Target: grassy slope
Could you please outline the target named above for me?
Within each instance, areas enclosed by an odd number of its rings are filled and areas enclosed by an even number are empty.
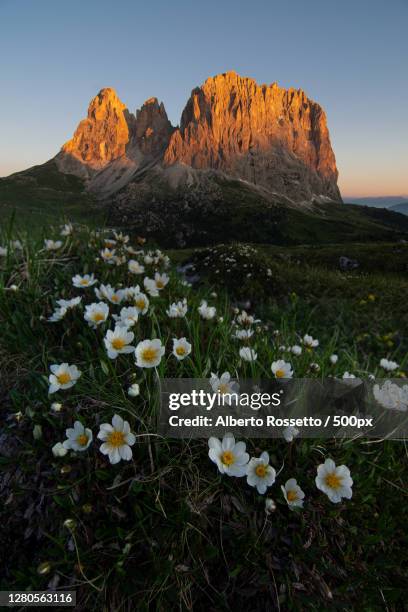
[[[0,460],[6,503],[1,509],[3,549],[9,551],[3,571],[3,587],[43,589],[57,577],[60,586],[77,581],[82,605],[91,610],[104,605],[115,609],[129,598],[141,608],[173,609],[181,602],[182,608],[207,609],[289,610],[378,609],[401,610],[405,602],[407,556],[404,538],[408,517],[406,500],[406,452],[402,444],[328,441],[271,442],[268,447],[274,466],[285,465],[280,480],[295,476],[307,490],[308,500],[304,513],[290,513],[281,499],[278,484],[270,491],[279,508],[266,520],[262,498],[240,481],[220,477],[208,460],[206,444],[141,439],[135,450],[135,462],[130,466],[109,467],[94,447],[88,454],[55,461],[49,449],[78,415],[95,430],[97,421],[109,418],[114,411],[122,411],[137,431],[154,431],[154,405],[149,391],[153,386],[152,376],[136,371],[142,392],[140,398],[129,400],[125,391],[136,369],[126,357],[110,364],[102,346],[102,335],[85,326],[80,313],[71,313],[69,321],[52,326],[40,321],[40,315],[48,315],[55,296],[71,296],[70,278],[74,272],[92,268],[101,280],[130,283],[123,270],[95,264],[95,253],[86,249],[89,239],[85,236],[55,261],[28,250],[25,267],[16,267],[9,261],[1,279],[21,285],[19,293],[0,291],[0,315],[3,319],[2,348],[2,416],[22,410],[23,418],[18,424],[11,418],[7,426],[19,455]],[[208,375],[210,370],[237,369],[237,345],[230,340],[231,313],[221,286],[231,277],[230,291],[241,286],[270,330],[257,339],[260,362],[267,365],[279,353],[278,345],[298,342],[297,333],[310,332],[321,341],[320,348],[295,360],[296,373],[306,373],[310,360],[320,363],[323,374],[353,371],[362,375],[377,371],[380,356],[394,357],[407,371],[406,321],[397,317],[406,281],[397,271],[384,277],[374,265],[370,272],[341,275],[332,268],[332,251],[315,253],[316,262],[297,264],[300,249],[263,248],[243,254],[242,246],[233,246],[241,265],[231,272],[222,269],[218,252],[201,287],[189,292],[174,277],[165,296],[154,300],[154,316],[143,317],[136,336],[187,334],[195,346],[194,360],[176,368],[170,357],[164,368],[173,375]],[[332,505],[312,487],[316,466],[327,454],[350,466],[355,483],[353,500],[339,506]],[[64,360],[79,364],[85,375],[72,393],[61,396],[64,407],[60,415],[50,413],[44,377],[50,362]],[[212,333],[213,325],[199,322],[195,306],[213,290],[219,294],[215,302],[225,321]],[[190,304],[189,327],[167,320],[163,312],[169,301],[186,293]],[[76,520],[75,541],[62,524],[70,516]],[[32,440],[33,424],[42,425],[43,439]],[[36,566],[49,560],[51,572],[39,576]],[[340,360],[335,370],[329,366],[328,357],[335,350]],[[267,443],[252,441],[250,451],[258,454]],[[375,301],[359,302],[369,294],[376,294]],[[364,248],[359,259],[372,260]],[[177,260],[184,260],[187,253],[173,253]],[[396,332],[385,340],[383,330]],[[279,338],[273,339],[273,329],[280,329]],[[273,277],[264,275],[267,268],[273,269]],[[370,337],[358,339],[364,329]],[[261,285],[271,289],[260,295]]]
[[[104,215],[100,213],[93,198],[84,191],[83,181],[72,175],[66,175],[59,172],[54,161],[50,161],[43,164],[29,169],[23,172],[4,178],[0,178],[0,225],[6,225],[14,214],[17,226],[21,229],[35,230],[42,227],[44,223],[60,223],[67,219],[71,219],[79,222],[102,223]]]

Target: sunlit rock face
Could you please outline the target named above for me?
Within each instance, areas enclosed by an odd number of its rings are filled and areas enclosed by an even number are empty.
[[[73,138],[63,145],[62,152],[71,155],[81,162],[95,169],[99,169],[108,163],[125,154],[127,145],[130,139],[134,118],[128,111],[112,88],[103,88],[90,103],[87,118],[80,122],[74,134]]]
[[[182,114],[180,128],[174,128],[168,119],[164,106],[155,98],[149,98],[135,114],[131,114],[112,88],[102,89],[89,105],[87,118],[80,122],[72,139],[65,144],[56,158],[59,170],[86,178],[89,189],[103,193],[113,193],[134,179],[143,168],[160,167],[164,181],[186,174],[182,168],[192,168],[189,172],[209,170],[243,180],[298,202],[321,198],[342,201],[337,185],[337,170],[324,112],[320,106],[308,98],[302,90],[284,89],[276,85],[258,85],[253,79],[240,77],[233,71],[207,79],[202,86],[194,89]]]
[[[103,88],[89,105],[87,118],[80,122],[72,139],[65,143],[55,159],[60,171],[77,175],[85,179],[89,190],[106,194],[116,191],[125,185],[139,168],[148,163],[161,161],[171,135],[174,129],[168,119],[163,105],[155,98],[148,99],[135,115],[130,112],[112,88]]]
[[[319,105],[308,98],[302,90],[280,88],[276,83],[269,85],[258,85],[253,79],[241,77],[234,72],[229,72],[208,79],[201,87],[194,89],[182,115],[180,127],[172,135],[164,160],[166,164],[182,162],[196,168],[213,168],[290,196],[295,199],[309,198],[315,195],[323,195],[337,200],[341,199],[337,184],[338,173],[327,126],[325,113]]]

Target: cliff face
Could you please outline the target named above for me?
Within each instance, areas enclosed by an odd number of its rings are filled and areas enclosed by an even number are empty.
[[[87,118],[80,122],[74,134],[73,138],[63,145],[62,153],[71,155],[81,162],[94,169],[98,169],[117,158],[125,154],[127,144],[128,144],[134,119],[127,110],[125,104],[122,103],[113,89],[107,88],[101,90],[95,98],[90,102]]]
[[[196,170],[211,170],[244,180],[297,202],[304,202],[320,195],[340,202],[341,198],[337,185],[337,170],[328,132],[325,113],[319,105],[308,98],[302,90],[284,89],[275,85],[258,85],[253,79],[241,77],[232,71],[208,79],[201,87],[194,89],[182,114],[180,128],[172,128],[163,105],[155,98],[149,98],[135,115],[129,112],[112,88],[102,89],[89,105],[87,118],[81,121],[72,139],[63,146],[56,160],[60,171],[78,175],[89,181],[89,188],[102,193],[113,193],[134,179],[139,170],[153,163],[165,171],[162,177],[176,177],[186,166]]]
[[[232,71],[207,80],[202,87],[194,89],[182,115],[180,127],[173,134],[164,157],[166,165],[182,162],[196,168],[213,168],[287,195],[295,199],[309,198],[314,194],[327,196],[337,200],[341,199],[337,184],[338,174],[327,127],[325,113],[318,104],[308,99],[303,90],[283,89],[275,85],[258,85],[253,79],[243,78]]]
[[[137,167],[143,162],[163,156],[164,151],[168,144],[170,136],[174,129],[168,119],[163,104],[159,104],[157,98],[151,98],[144,103],[141,109],[137,110],[136,116],[129,112],[125,105],[121,101],[114,90],[110,88],[103,88],[89,105],[87,118],[80,122],[71,140],[64,144],[57,158],[57,162],[61,170],[84,176],[93,176],[96,171],[100,171],[114,162],[122,161],[122,165]],[[121,165],[115,162],[115,166]]]

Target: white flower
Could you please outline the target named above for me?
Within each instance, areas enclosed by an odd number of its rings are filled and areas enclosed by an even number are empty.
[[[89,429],[84,427],[82,423],[77,420],[74,424],[74,428],[67,428],[66,433],[67,439],[63,443],[64,448],[69,449],[76,451],[85,451],[90,445],[92,441],[93,437],[92,431]]]
[[[156,271],[154,279],[151,279],[147,277],[144,280],[144,285],[147,292],[153,297],[158,296],[160,291],[167,285],[170,279],[166,273],[161,274]]]
[[[199,307],[198,306],[198,311],[202,318],[206,320],[210,320],[216,316],[216,309],[217,308],[208,306],[207,302],[203,299],[202,301]]]
[[[23,246],[20,240],[16,239],[18,240],[13,240],[11,243],[12,248],[16,250],[23,250]]]
[[[75,307],[80,304],[82,300],[82,296],[78,296],[69,300],[61,299],[57,300],[57,304],[62,308],[71,309]]]
[[[234,436],[230,433],[226,433],[222,441],[212,436],[208,441],[209,451],[209,457],[217,466],[221,474],[226,474],[230,476],[240,477],[245,475],[249,458],[249,456],[246,450],[246,446],[244,442],[235,442]]]
[[[113,249],[117,243],[116,240],[108,238],[109,239],[104,239],[104,243],[108,249]]]
[[[101,424],[98,438],[104,442],[99,449],[104,455],[108,455],[111,464],[116,464],[122,459],[128,461],[132,459],[132,451],[130,447],[134,444],[136,440],[134,435],[130,430],[130,426],[128,422],[123,420],[120,416],[115,414],[112,420],[112,425],[105,423]]]
[[[168,283],[170,279],[168,275],[165,273],[159,274],[161,273],[157,272],[155,274],[154,281],[158,290],[162,290]]]
[[[85,311],[84,318],[88,323],[88,325],[96,329],[98,325],[103,324],[107,319],[109,315],[109,309],[108,305],[103,302],[95,303],[85,306]]]
[[[187,301],[184,297],[183,301],[180,301],[176,303],[172,303],[168,309],[166,311],[167,315],[171,318],[181,318],[185,316],[187,312],[188,308],[187,303]]]
[[[139,313],[143,315],[144,313],[145,315],[148,310],[149,306],[149,301],[147,297],[143,292],[137,291],[134,295],[133,302]]]
[[[173,355],[180,361],[186,358],[190,354],[192,349],[192,345],[187,341],[185,337],[177,339],[175,337],[173,340]]]
[[[290,350],[293,354],[297,356],[301,355],[302,351],[302,347],[301,347],[298,345],[293,345]]]
[[[95,284],[97,281],[94,276],[94,274],[86,274],[82,276],[78,274],[71,278],[73,279],[72,280],[73,286],[74,286],[78,288],[86,288],[91,286]]]
[[[63,319],[65,316],[67,312],[67,308],[63,307],[59,307],[61,308],[56,309],[53,313],[48,319],[49,322],[57,322]]]
[[[315,481],[317,488],[325,493],[333,503],[337,503],[341,501],[342,498],[350,499],[352,496],[352,489],[353,481],[350,475],[349,469],[344,465],[336,467],[335,462],[331,459],[326,459],[325,463],[318,466],[317,471],[317,475]]]
[[[401,387],[387,379],[381,388],[377,383],[373,388],[373,393],[375,398],[384,408],[399,411],[408,411],[408,384]]]
[[[145,270],[144,266],[140,264],[139,263],[138,261],[131,259],[133,260],[129,260],[128,265],[129,272],[133,274],[143,274]]]
[[[259,323],[260,321],[259,319],[255,319],[252,315],[249,315],[245,310],[241,310],[243,311],[238,315],[236,320],[240,325],[249,326],[255,323]]]
[[[108,330],[104,339],[104,343],[107,350],[108,357],[111,359],[116,359],[119,354],[133,353],[134,347],[130,345],[134,338],[133,332],[129,332],[126,327],[116,325],[115,330]]]
[[[114,233],[115,239],[123,244],[127,244],[128,243],[130,239],[129,235],[125,235],[121,232],[117,233],[115,230]]]
[[[292,478],[286,481],[285,486],[281,486],[282,491],[285,499],[290,509],[297,508],[302,508],[303,506],[305,494],[297,483],[296,479]]]
[[[249,329],[239,329],[235,331],[235,338],[239,339],[240,340],[247,340],[252,337],[254,333],[253,330]]]
[[[139,342],[135,350],[136,364],[138,367],[147,368],[155,367],[159,365],[162,357],[165,352],[165,348],[159,339],[154,339],[152,340],[146,340]]]
[[[102,300],[106,299],[112,303],[116,305],[120,304],[123,300],[125,296],[125,290],[115,290],[110,284],[106,285],[101,284],[99,288],[95,288],[95,293],[98,299]]]
[[[239,354],[241,358],[245,361],[251,362],[256,361],[258,355],[257,354],[254,350],[248,347],[241,347],[239,351]]]
[[[131,397],[135,397],[139,395],[140,393],[140,389],[139,384],[135,383],[128,388],[128,395]]]
[[[259,458],[251,458],[247,466],[247,483],[251,486],[256,487],[259,494],[264,494],[268,487],[272,486],[275,481],[276,475],[275,469],[269,465],[269,455],[265,450]]]
[[[114,263],[118,266],[125,264],[127,260],[125,255],[121,256],[119,256],[115,255],[114,259]]]
[[[210,385],[215,393],[219,393],[223,397],[223,401],[230,405],[233,399],[237,399],[237,395],[239,391],[239,386],[237,382],[231,378],[230,372],[224,372],[219,379],[218,374],[211,373],[211,377],[209,381]],[[235,398],[231,396],[236,396]]]
[[[291,364],[282,360],[276,360],[271,365],[271,369],[276,378],[293,378],[293,372],[291,368]]]
[[[62,226],[60,234],[62,236],[67,236],[71,235],[73,231],[73,227],[71,223],[69,223]]]
[[[81,375],[81,371],[74,365],[70,365],[67,363],[58,364],[54,364],[50,366],[51,373],[49,377],[49,381],[50,385],[49,390],[49,395],[61,389],[64,390],[73,387]]]
[[[62,241],[56,241],[50,240],[45,239],[44,242],[45,249],[49,251],[54,251],[60,249],[62,246]]]
[[[282,431],[284,439],[289,443],[293,441],[295,437],[296,437],[300,434],[299,429],[293,426],[289,426],[285,428]]]
[[[318,346],[319,345],[319,341],[311,336],[307,334],[305,334],[303,338],[303,343],[306,347],[310,348],[314,348]]]
[[[384,370],[389,371],[394,371],[399,368],[399,364],[393,361],[384,358],[380,360],[380,365]]]
[[[266,498],[265,501],[265,512],[268,516],[269,515],[276,510],[276,504],[274,500],[270,498]]]
[[[107,263],[111,265],[115,264],[115,253],[116,253],[115,249],[112,250],[108,248],[104,248],[100,253],[101,256],[103,260]]]
[[[51,405],[51,409],[52,411],[57,413],[61,411],[62,409],[62,404],[58,402],[53,402]]]
[[[116,316],[114,317],[118,324],[127,327],[132,327],[137,323],[139,315],[139,310],[135,307],[123,307],[120,312],[120,316],[118,317]]]
[[[350,373],[347,371],[345,371],[342,377],[342,379],[346,380],[349,379],[354,379],[356,378],[354,374]]]
[[[67,454],[68,450],[65,448],[61,442],[57,442],[52,448],[52,452],[55,457],[63,457]]]
[[[1,247],[0,245],[0,256],[5,257],[7,256],[8,252],[8,251],[7,247]]]
[[[337,363],[338,359],[338,355],[334,354],[332,354],[329,358],[329,359],[331,363],[331,364],[335,365]]]
[[[153,297],[157,297],[159,294],[159,290],[156,285],[155,280],[145,277],[143,282],[144,284],[145,289],[150,296]]]

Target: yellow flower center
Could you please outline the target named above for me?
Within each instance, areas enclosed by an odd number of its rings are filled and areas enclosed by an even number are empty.
[[[164,286],[164,285],[163,281],[159,280],[156,281],[156,286],[158,289],[162,289]]]
[[[125,437],[124,433],[120,431],[115,430],[109,434],[107,438],[107,443],[111,446],[115,448],[121,447],[122,446],[126,443],[125,441]]]
[[[69,373],[68,372],[64,372],[60,374],[59,374],[56,376],[59,383],[59,384],[63,385],[68,383],[71,381],[71,377]]]
[[[180,356],[182,356],[186,354],[186,349],[182,346],[178,346],[176,349],[176,354]]]
[[[331,488],[336,489],[340,488],[342,483],[342,479],[333,472],[333,473],[328,474],[325,478],[326,485]]]
[[[117,294],[113,294],[111,297],[111,301],[117,303],[119,300],[119,296],[118,298]]]
[[[105,258],[107,258],[108,259],[112,257],[112,253],[110,252],[105,252],[105,256],[104,254]]]
[[[122,350],[126,343],[124,339],[122,338],[114,338],[111,343],[113,348],[116,350]]]
[[[228,384],[229,383],[221,383],[218,388],[219,393],[223,395],[224,394],[230,393],[230,388]]]
[[[224,451],[221,456],[221,460],[223,464],[228,466],[232,465],[235,461],[235,458],[233,453],[229,450],[225,451]]]
[[[86,434],[82,434],[77,437],[77,443],[81,446],[86,446],[86,445],[88,442],[88,437]]]
[[[143,310],[145,308],[145,304],[146,304],[144,300],[143,299],[139,299],[135,301],[135,306],[141,310]]]
[[[297,492],[294,490],[291,490],[287,491],[287,499],[289,502],[293,502],[297,500]]]
[[[264,464],[260,464],[256,467],[255,471],[256,475],[261,478],[263,478],[266,476],[267,472],[267,466]]]
[[[142,351],[142,357],[144,361],[149,363],[154,361],[156,359],[157,355],[157,349],[150,347],[146,348]]]
[[[93,321],[95,322],[99,322],[104,320],[105,318],[104,314],[101,312],[95,312],[92,317]]]
[[[275,375],[277,378],[281,378],[285,377],[285,371],[282,369],[278,369],[275,374]]]
[[[87,279],[81,279],[80,284],[83,286],[87,286],[89,282]]]

